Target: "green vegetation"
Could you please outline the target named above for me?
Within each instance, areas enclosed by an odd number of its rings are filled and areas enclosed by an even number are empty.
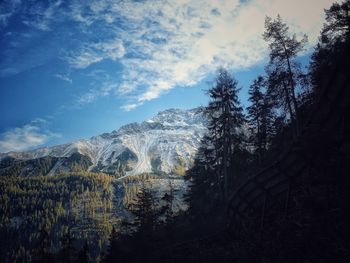
[[[350,189],[349,172],[349,111],[350,25],[349,15],[350,0],[335,4],[326,11],[326,21],[311,62],[309,72],[303,72],[296,59],[305,45],[307,38],[298,39],[289,29],[280,16],[275,19],[266,17],[264,38],[269,44],[270,56],[264,76],[257,76],[250,87],[249,96],[250,104],[244,117],[237,95],[237,81],[226,69],[220,69],[213,86],[207,91],[211,101],[204,111],[209,120],[208,134],[204,137],[193,165],[185,174],[190,187],[187,197],[189,209],[163,224],[158,213],[159,199],[143,186],[134,190],[133,204],[130,211],[135,215],[136,231],[131,234],[113,234],[106,262],[316,262],[347,262],[349,258],[350,215],[348,207]],[[249,124],[250,134],[243,132],[246,119]],[[164,200],[173,200],[164,196]]]
[[[73,153],[72,155],[65,160],[64,159],[63,165],[69,169],[69,171],[77,172],[82,171],[87,171],[88,169],[92,164],[91,160],[88,157],[78,153]]]
[[[95,174],[80,172],[47,177],[42,176],[24,177],[4,176],[0,177],[0,234],[1,238],[0,253],[4,262],[17,262],[39,260],[43,253],[54,253],[63,247],[62,240],[69,232],[71,236],[75,240],[74,244],[77,250],[83,246],[85,241],[89,244],[94,244],[94,249],[90,251],[90,257],[95,258],[105,246],[112,227],[108,215],[111,211],[112,205],[111,178],[103,173]]]
[[[74,153],[69,157],[54,157],[48,156],[34,159],[26,160],[18,160],[11,157],[7,157],[1,160],[0,161],[0,175],[11,176],[43,176],[48,175],[51,170],[58,164],[59,168],[54,172],[61,172],[72,171],[74,172],[87,171],[92,164],[91,160],[88,157],[78,153]]]
[[[128,207],[133,204],[134,204],[138,193],[144,184],[148,184],[146,185],[150,188],[152,188],[152,182],[153,182],[166,177],[163,177],[158,174],[154,173],[144,173],[142,174],[129,176],[125,178],[123,178],[121,183],[124,191],[123,196],[123,203],[124,207]]]
[[[184,176],[186,173],[187,167],[186,169],[186,164],[184,160],[180,155],[178,158],[178,164],[175,165],[173,171],[174,174],[180,176]]]
[[[133,163],[137,162],[138,159],[136,154],[129,149],[127,149],[123,151],[123,153],[118,156],[118,160],[120,164],[124,169],[125,171],[129,171],[132,170],[131,165]]]
[[[45,175],[52,169],[56,162],[58,162],[59,158],[49,156],[30,160],[19,161],[13,158],[9,157],[5,158],[0,161],[0,176],[6,175],[7,176],[26,176],[41,175]]]
[[[114,163],[106,167],[99,161],[97,165],[93,170],[95,172],[102,171],[105,173],[112,175],[116,177],[120,177],[126,174],[124,173],[130,171],[131,171],[133,166],[134,166],[138,159],[135,153],[131,151],[131,150],[127,148],[117,157]],[[113,154],[110,156],[113,157]],[[111,161],[110,158],[109,161]]]
[[[306,39],[297,40],[280,17],[266,18],[264,38],[270,46],[270,57],[264,76],[257,76],[249,88],[249,106],[245,117],[238,96],[238,83],[226,69],[220,69],[212,87],[207,91],[211,101],[202,109],[208,118],[208,134],[204,137],[191,169],[184,171],[184,161],[180,158],[174,174],[184,174],[190,189],[186,195],[189,210],[173,213],[175,190],[171,183],[163,197],[151,186],[155,181],[168,178],[157,174],[161,164],[158,158],[151,159],[155,174],[144,174],[117,179],[102,173],[83,172],[91,163],[78,154],[62,160],[50,157],[18,162],[12,158],[3,159],[0,163],[0,255],[3,262],[97,262],[101,260],[108,262],[335,262],[347,262],[349,257],[350,215],[349,209],[350,191],[349,169],[350,155],[349,83],[350,53],[350,0],[335,4],[326,11],[326,21],[311,61],[309,73],[303,72],[295,57],[303,50]],[[120,177],[128,168],[128,163],[136,160],[132,151],[125,151],[111,169]],[[116,193],[123,199],[121,203],[130,215],[127,219],[120,223],[113,213],[113,200]],[[59,160],[77,172],[47,176],[48,172]],[[249,137],[244,131],[245,122],[249,124]],[[21,173],[26,166],[28,172]],[[113,185],[118,189],[114,194]],[[113,228],[119,223],[120,229]]]
[[[105,258],[104,257],[105,262],[150,262],[152,259],[152,255],[155,248],[154,246],[155,242],[171,232],[166,226],[172,221],[173,211],[174,190],[171,184],[169,186],[169,191],[161,198],[157,198],[155,193],[153,191],[149,181],[142,181],[141,184],[136,192],[134,199],[127,207],[128,211],[133,215],[133,220],[128,222],[123,222],[124,230],[119,233],[112,231],[110,239],[110,245]],[[128,254],[132,251],[132,255]]]
[[[158,157],[154,158],[156,157],[152,157],[150,158],[151,162],[152,170],[154,173],[159,173],[161,170],[161,160],[159,156]]]

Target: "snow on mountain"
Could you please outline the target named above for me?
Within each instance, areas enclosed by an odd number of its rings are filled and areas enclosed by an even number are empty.
[[[132,123],[121,127],[119,130],[66,144],[51,147],[47,147],[25,152],[12,152],[4,154],[0,154],[0,158],[8,157],[12,157],[18,160],[26,160],[40,158],[48,156],[55,157],[64,157],[68,158],[74,154],[78,153],[89,158],[92,164],[88,169],[92,171],[102,171],[110,173],[117,173],[121,171],[125,171],[127,175],[131,175],[153,171],[169,173],[179,173],[183,168],[187,169],[191,164],[198,148],[202,137],[206,131],[206,121],[202,114],[198,113],[198,109],[187,110],[175,109],[171,109],[160,112],[154,117],[141,123]],[[59,163],[53,169],[59,169]]]

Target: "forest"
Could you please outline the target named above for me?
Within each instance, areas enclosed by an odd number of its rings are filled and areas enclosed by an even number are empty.
[[[213,86],[207,92],[211,102],[200,111],[209,119],[208,132],[203,139],[193,166],[185,175],[186,180],[191,183],[187,198],[189,209],[164,220],[164,214],[153,204],[161,201],[152,195],[150,190],[142,189],[137,196],[137,204],[132,210],[137,228],[134,232],[111,233],[109,248],[105,257],[105,262],[348,262],[350,255],[350,232],[348,203],[350,190],[349,171],[349,127],[350,97],[349,88],[350,22],[349,17],[350,1],[340,3],[335,3],[324,12],[326,18],[322,31],[307,68],[303,68],[297,57],[306,49],[307,37],[298,38],[288,27],[280,16],[274,18],[266,17],[263,38],[269,45],[269,60],[265,67],[265,74],[256,78],[249,88],[249,106],[244,110],[238,97],[239,85],[227,69],[220,68]],[[167,210],[173,195],[169,192]]]
[[[123,205],[128,216],[123,219],[115,217],[114,207],[116,177],[107,174],[87,172],[76,166],[76,172],[62,173],[52,176],[36,175],[24,176],[12,174],[0,176],[0,249],[1,261],[8,262],[291,262],[347,262],[350,258],[350,213],[349,209],[350,191],[350,119],[350,79],[350,1],[346,0],[341,3],[335,3],[325,11],[324,25],[307,67],[301,64],[299,57],[304,54],[308,38],[290,30],[282,17],[266,17],[263,38],[269,46],[269,60],[265,66],[265,74],[256,77],[249,87],[249,106],[244,109],[239,98],[239,84],[228,69],[220,68],[212,86],[206,91],[210,102],[199,110],[208,120],[208,132],[203,138],[192,167],[185,172],[180,166],[177,174],[183,174],[189,186],[185,199],[187,209],[175,209],[175,195],[178,190],[170,183],[165,194],[160,197],[151,181],[166,175],[146,174],[126,178],[119,183],[124,192]]]
[[[0,177],[1,203],[0,211],[1,255],[5,262],[30,262],[45,259],[47,254],[59,252],[58,257],[64,263],[66,256],[62,256],[72,245],[73,240],[80,247],[92,245],[91,258],[97,258],[102,247],[107,245],[108,237],[112,227],[112,221],[109,214],[112,206],[111,199],[111,177],[104,174],[91,174],[84,172],[70,174],[61,174],[53,176],[40,176],[24,177],[4,176]]]

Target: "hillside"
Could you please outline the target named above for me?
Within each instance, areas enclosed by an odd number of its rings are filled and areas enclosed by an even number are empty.
[[[199,113],[198,108],[189,110],[171,109],[160,112],[154,117],[141,123],[133,123],[123,126],[117,130],[92,137],[65,144],[23,152],[0,153],[0,175],[39,175],[50,175],[60,172],[68,172],[78,170],[86,170],[94,172],[103,172],[119,176],[152,172],[183,175],[184,171],[190,167],[192,163],[201,139],[206,131],[205,118]]]

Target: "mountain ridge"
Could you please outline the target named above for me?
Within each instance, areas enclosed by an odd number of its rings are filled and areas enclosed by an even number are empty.
[[[28,151],[16,152],[0,153],[0,163],[3,167],[4,160],[12,157],[14,162],[24,162],[35,159],[50,157],[59,159],[47,174],[51,174],[62,171],[70,171],[73,167],[68,167],[62,164],[74,154],[78,154],[84,157],[74,158],[84,163],[84,168],[90,160],[91,164],[87,170],[98,172],[105,172],[111,174],[116,174],[131,175],[148,172],[156,172],[172,174],[179,165],[185,169],[190,167],[199,145],[201,139],[206,131],[206,119],[200,112],[200,108],[185,110],[171,108],[160,112],[152,118],[139,123],[135,122],[121,126],[120,128],[109,133],[93,136],[88,139],[82,139],[68,143],[48,147],[44,147]],[[32,168],[22,164],[21,169],[30,169]],[[0,174],[5,173],[4,168],[0,169]],[[77,161],[75,167],[80,164]]]

